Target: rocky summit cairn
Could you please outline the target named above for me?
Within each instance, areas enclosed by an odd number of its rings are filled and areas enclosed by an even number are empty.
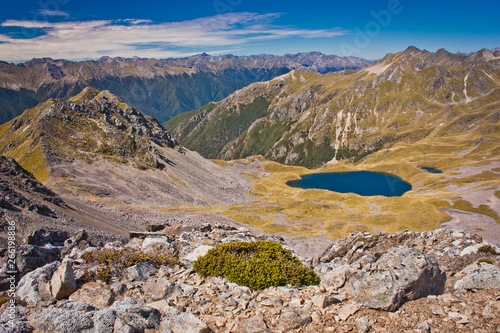
[[[57,248],[53,261],[32,260],[31,270],[22,277],[17,286],[17,326],[9,328],[6,315],[0,315],[0,332],[243,332],[450,332],[467,331],[484,333],[500,331],[500,247],[484,242],[479,236],[439,229],[420,233],[407,231],[391,234],[356,233],[337,240],[318,258],[299,258],[301,262],[315,271],[320,279],[319,283],[309,286],[286,285],[255,290],[229,282],[225,277],[201,277],[193,268],[193,263],[219,245],[236,241],[243,242],[271,241],[285,246],[283,239],[273,236],[255,236],[246,228],[237,229],[223,224],[205,224],[179,228],[166,228],[142,238],[133,238],[126,243],[110,242],[99,248],[93,247],[83,232],[73,235],[62,244],[54,246],[40,243],[59,238],[58,232],[38,231],[30,235],[31,256],[45,256],[41,248]]]

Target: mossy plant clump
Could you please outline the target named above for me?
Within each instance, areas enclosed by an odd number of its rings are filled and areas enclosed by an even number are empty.
[[[479,252],[492,253],[494,255],[499,255],[494,248],[489,245],[482,245],[478,250]]]
[[[96,270],[89,273],[85,280],[89,281],[98,280],[108,282],[112,276],[121,276],[123,269],[136,265],[142,262],[148,262],[157,268],[163,265],[167,266],[172,265],[179,264],[179,260],[175,257],[141,252],[136,252],[129,250],[102,250],[84,253],[83,259],[88,263],[96,263],[102,265]]]
[[[315,272],[311,269],[304,266],[295,255],[288,250],[283,248],[279,243],[268,241],[260,241],[256,242],[236,242],[219,245],[211,250],[204,256],[199,258],[194,264],[194,269],[202,276],[223,276],[232,282],[248,287],[254,290],[261,290],[273,286],[281,286],[289,284],[299,286],[316,284],[319,279]]]

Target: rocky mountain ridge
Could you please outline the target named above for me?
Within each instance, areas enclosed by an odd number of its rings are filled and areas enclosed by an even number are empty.
[[[236,159],[259,154],[269,159],[287,164],[317,167],[327,162],[346,159],[357,161],[368,155],[401,142],[412,144],[422,140],[438,137],[451,137],[466,129],[472,131],[473,141],[481,136],[492,140],[498,122],[496,108],[498,101],[500,78],[500,54],[484,49],[469,56],[452,54],[442,49],[434,53],[410,47],[403,52],[388,55],[376,63],[361,70],[327,74],[323,75],[302,70],[296,70],[267,82],[253,84],[234,93],[222,101],[208,105],[198,111],[180,115],[164,124],[182,144],[209,158]]]
[[[240,175],[229,171],[205,159],[198,154],[180,147],[158,121],[133,109],[109,92],[87,88],[69,100],[48,100],[0,127],[0,149],[2,154],[16,159],[20,166],[27,170],[69,206],[65,208],[50,206],[56,217],[39,222],[44,227],[51,223],[59,223],[71,229],[76,226],[88,225],[89,232],[118,238],[127,235],[129,230],[144,228],[144,219],[159,219],[163,214],[153,207],[159,207],[183,204],[197,204],[201,205],[246,202],[252,199],[247,196],[249,181]],[[29,231],[37,224],[36,217],[23,210],[15,213],[6,209],[5,222],[15,219]],[[10,173],[5,176],[9,183],[22,188],[25,179],[17,179]]]
[[[16,65],[0,61],[0,122],[3,123],[19,115],[22,111],[50,98],[68,98],[76,94],[86,86],[91,86],[100,90],[109,90],[127,103],[148,115],[154,116],[162,122],[177,114],[198,108],[212,101],[219,101],[234,91],[242,88],[253,82],[269,80],[296,68],[309,68],[322,72],[328,72],[351,68],[360,68],[371,62],[360,58],[331,56],[313,52],[281,56],[264,55],[240,57],[231,55],[219,56],[211,56],[204,54],[185,58],[171,59],[115,58],[103,57],[96,61],[75,62],[64,60],[54,60],[49,58],[35,59]]]
[[[322,279],[318,285],[304,287],[280,286],[257,291],[228,282],[224,277],[201,277],[192,269],[192,263],[218,244],[237,241],[252,242],[263,238],[255,237],[245,228],[236,229],[222,224],[206,224],[180,229],[167,228],[143,239],[134,238],[125,243],[117,242],[107,243],[102,251],[90,246],[83,233],[65,236],[64,246],[50,247],[60,252],[60,261],[47,257],[40,267],[24,274],[17,286],[16,330],[22,332],[42,331],[61,332],[182,332],[407,332],[453,332],[459,330],[479,332],[494,332],[500,328],[500,275],[498,246],[482,241],[480,237],[441,229],[420,233],[404,231],[393,234],[356,233],[337,240],[318,258],[301,258],[304,263],[312,266]],[[147,261],[125,268],[122,275],[112,276],[108,282],[87,280],[85,272],[98,270],[99,265],[88,260],[99,251],[122,253],[135,252],[179,257],[180,263],[158,267]],[[42,239],[47,244],[60,236],[56,231],[44,232],[30,238],[30,242]],[[8,328],[9,309],[4,305],[0,320],[3,330]],[[275,242],[283,242],[279,237],[263,236]],[[28,260],[29,256],[19,256],[19,265]],[[45,247],[41,245],[22,245],[26,247]]]

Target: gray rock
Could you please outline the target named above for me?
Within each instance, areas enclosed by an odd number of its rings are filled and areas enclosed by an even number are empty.
[[[96,333],[113,333],[115,325],[116,317],[116,311],[111,309],[105,309],[94,312],[94,325]]]
[[[455,283],[454,288],[457,289],[471,290],[474,289],[487,289],[500,288],[500,269],[494,265],[486,263],[478,264],[474,264],[464,269],[466,276]]]
[[[371,265],[371,270],[366,272],[358,271],[356,275],[351,277],[349,283],[349,287],[356,296],[356,300],[365,306],[370,308],[391,311],[398,309],[400,305],[410,300],[414,300],[429,295],[443,293],[446,279],[445,275],[440,269],[434,257],[424,255],[423,253],[415,249],[402,246],[397,246],[390,249]]]
[[[36,230],[29,234],[26,238],[26,244],[39,246],[43,246],[49,243],[55,246],[63,246],[65,240],[70,237],[67,231],[55,230],[50,230],[42,228]]]
[[[339,318],[344,321],[348,319],[348,318],[359,310],[362,306],[361,304],[354,302],[350,302],[339,309],[337,312]]]
[[[276,327],[277,331],[281,332],[285,332],[290,330],[299,328],[311,322],[312,322],[312,318],[310,314],[306,310],[297,308],[293,308],[291,309],[287,309],[283,310],[277,322],[278,322]]]
[[[160,300],[168,297],[175,289],[175,285],[166,278],[149,278],[144,284],[142,288],[144,293],[145,298],[154,301]]]
[[[85,230],[81,230],[71,237],[65,240],[63,253],[66,254],[70,253],[73,248],[77,247],[80,242],[85,241],[88,239],[88,234]]]
[[[322,276],[320,275],[321,280],[321,284],[334,288],[335,290],[343,287],[350,273],[350,266],[344,263],[343,264],[339,264],[333,267],[332,269]]]
[[[457,312],[449,312],[448,314],[449,318],[453,319],[454,320],[459,324],[467,324],[469,321],[467,317],[467,316],[461,314]]]
[[[59,260],[61,252],[61,247],[46,246],[24,245],[20,245],[16,255],[16,265],[20,273],[23,274],[30,272],[49,263]]]
[[[323,309],[331,305],[336,303],[340,303],[339,298],[338,300],[335,296],[337,295],[317,295],[312,297],[312,300],[313,304],[322,309]]]
[[[96,308],[91,305],[84,302],[67,300],[59,302],[54,306],[57,308],[76,311],[87,312],[94,311]]]
[[[6,323],[0,323],[0,333],[30,333],[34,332],[30,325],[26,322],[20,321],[14,322],[14,325],[13,325]]]
[[[240,325],[238,332],[245,333],[266,333],[270,332],[263,317],[258,315],[255,315],[243,321]]]
[[[29,310],[20,306],[16,306],[12,308],[8,308],[1,314],[0,319],[0,333],[30,333],[34,331],[27,321],[26,315],[27,315]],[[11,321],[14,320],[14,322]]]
[[[162,332],[170,330],[174,333],[207,333],[212,331],[207,325],[193,314],[189,312],[181,312],[176,309],[172,307],[166,308],[168,307],[163,306],[162,310],[163,314],[162,318],[161,327]]]
[[[169,239],[165,236],[147,236],[144,240],[142,244],[142,249],[144,252],[147,248],[149,246],[152,244],[170,244],[170,243]]]
[[[445,313],[441,306],[437,305],[432,305],[430,308],[431,312],[435,315],[440,316],[444,316],[445,314]]]
[[[93,313],[89,313],[55,308],[43,308],[34,315],[37,319],[34,323],[34,328],[42,332],[65,333],[95,333],[93,318]]]
[[[52,296],[56,299],[60,299],[68,297],[74,292],[76,291],[77,285],[75,279],[74,274],[71,263],[66,262],[61,264],[58,268],[54,273],[51,280],[51,288]]]
[[[185,259],[188,260],[192,262],[196,261],[198,258],[207,254],[209,250],[213,248],[213,246],[205,245],[201,245],[193,250],[192,252],[187,255],[186,255]]]
[[[145,280],[157,273],[158,269],[153,266],[147,262],[142,262],[138,264],[133,266],[126,269],[128,276],[131,280]]]
[[[129,297],[122,301],[115,302],[109,309],[116,312],[115,332],[127,332],[129,326],[135,330],[130,332],[143,332],[147,329],[158,329],[160,326],[161,313],[156,309],[148,306],[138,304],[134,299]],[[122,330],[117,330],[117,325],[122,326]]]
[[[114,333],[136,333],[136,330],[130,325],[125,322],[120,318],[117,318],[115,321],[114,325],[113,330]]]
[[[358,331],[363,333],[369,331],[371,326],[367,318],[366,317],[362,317],[355,320],[356,327]]]
[[[104,308],[108,306],[112,303],[113,297],[110,287],[104,284],[96,282],[90,282],[85,284],[78,290],[69,297],[70,300],[84,302],[93,306],[97,308]]]
[[[26,302],[28,306],[35,306],[43,300],[43,299],[39,292],[39,282],[42,280],[50,281],[52,275],[57,268],[61,263],[57,261],[39,268],[34,271],[29,273],[22,277],[17,286],[16,295],[21,299]]]

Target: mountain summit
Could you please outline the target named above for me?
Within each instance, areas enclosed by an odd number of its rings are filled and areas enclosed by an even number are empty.
[[[61,194],[82,196],[93,201],[136,201],[138,205],[189,203],[241,202],[246,200],[246,181],[236,175],[224,171],[218,166],[206,160],[196,153],[183,149],[156,119],[142,114],[108,91],[101,91],[86,87],[81,93],[68,100],[48,100],[0,127],[0,153],[16,158],[19,164],[52,189]]]

